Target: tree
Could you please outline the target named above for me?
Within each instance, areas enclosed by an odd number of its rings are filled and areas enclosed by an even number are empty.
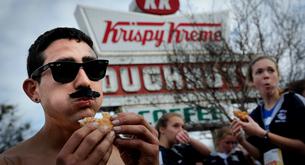
[[[0,130],[0,153],[11,147],[24,140],[24,133],[25,131],[30,129],[30,124],[28,123],[23,124],[18,121],[18,116],[16,116],[15,112],[15,106],[11,105],[4,104],[0,104],[1,108],[0,115],[0,121],[1,125]]]
[[[274,1],[267,0],[267,1],[244,0],[240,1],[233,0],[231,3],[235,17],[235,27],[234,31],[235,35],[232,35],[231,44],[235,51],[242,52],[250,52],[256,54],[263,54],[272,56],[278,60],[282,68],[281,68],[283,76],[281,84],[283,85],[293,80],[302,78],[304,75],[303,71],[305,66],[303,65],[305,61],[305,39],[303,36],[304,30],[304,4],[301,0],[285,1],[284,0]]]
[[[185,88],[176,90],[176,102],[180,103],[189,104],[198,107],[204,107],[208,106],[213,107],[223,113],[226,119],[224,122],[231,121],[227,105],[235,105],[236,108],[246,111],[257,99],[257,95],[248,84],[246,78],[246,67],[249,61],[254,57],[258,55],[268,55],[273,57],[280,63],[282,74],[281,82],[282,86],[293,80],[304,77],[305,49],[304,25],[302,9],[296,9],[297,4],[302,4],[297,0],[293,1],[245,0],[231,0],[231,9],[233,17],[232,29],[228,38],[223,38],[221,44],[200,41],[199,48],[197,43],[193,45],[193,51],[189,52],[190,45],[174,45],[174,52],[169,53],[168,60],[175,64],[175,70],[182,75],[186,84]],[[188,47],[186,51],[183,46]],[[192,20],[195,22],[200,20]]]

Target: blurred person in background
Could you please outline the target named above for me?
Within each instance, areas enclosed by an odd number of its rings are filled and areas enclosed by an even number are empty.
[[[210,149],[205,145],[198,140],[194,139],[189,136],[187,132],[184,128],[184,121],[181,115],[177,113],[166,113],[157,121],[156,128],[159,134],[159,141],[160,143],[159,150],[160,156],[159,154],[160,165],[190,165],[201,164],[202,160],[210,154]]]
[[[305,98],[292,92],[281,93],[279,86],[280,75],[278,65],[272,57],[266,56],[260,56],[256,58],[249,64],[247,76],[251,85],[257,89],[262,99],[258,105],[247,118],[248,121],[244,122],[240,120],[233,120],[232,127],[234,134],[241,137],[240,143],[251,155],[265,164],[275,163],[288,165],[305,164],[305,119],[304,121],[305,113]],[[248,137],[240,136],[244,130]]]
[[[208,158],[204,161],[204,165],[249,165],[253,164],[253,162],[242,150],[238,145],[238,141],[237,137],[235,137],[231,129],[232,128],[224,127],[223,128],[217,129],[215,132],[215,142],[216,150],[210,154]]]
[[[305,96],[305,79],[300,79],[302,80],[298,80],[290,82],[287,86],[287,89],[284,91],[289,91],[294,92],[303,96],[304,98]]]

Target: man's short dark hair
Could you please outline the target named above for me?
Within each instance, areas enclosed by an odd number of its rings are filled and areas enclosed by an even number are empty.
[[[29,49],[29,53],[27,59],[27,71],[29,78],[33,72],[39,67],[43,65],[44,61],[43,53],[51,43],[57,40],[62,39],[73,39],[77,41],[77,42],[81,42],[82,41],[86,43],[93,49],[93,43],[89,36],[84,33],[81,31],[75,28],[63,27],[60,27],[53,29],[46,32],[39,36],[31,46]]]

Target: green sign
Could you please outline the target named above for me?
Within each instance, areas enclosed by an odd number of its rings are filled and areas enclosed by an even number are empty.
[[[171,108],[167,109],[165,108],[155,109],[143,110],[139,110],[137,113],[143,116],[153,124],[156,123],[159,118],[164,114],[170,112],[176,112],[180,114],[184,117],[185,122],[189,123],[190,122],[198,123],[215,122],[225,121],[225,118],[221,112],[215,108],[211,107],[207,108],[208,107],[182,107],[180,108]]]

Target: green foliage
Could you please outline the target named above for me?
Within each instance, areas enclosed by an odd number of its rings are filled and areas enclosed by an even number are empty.
[[[0,130],[0,153],[11,147],[24,140],[24,132],[30,128],[30,124],[29,123],[25,123],[25,124],[20,122],[18,117],[15,113],[16,111],[15,109],[16,107],[12,105],[0,104],[1,107],[0,112],[0,121],[1,125]]]

